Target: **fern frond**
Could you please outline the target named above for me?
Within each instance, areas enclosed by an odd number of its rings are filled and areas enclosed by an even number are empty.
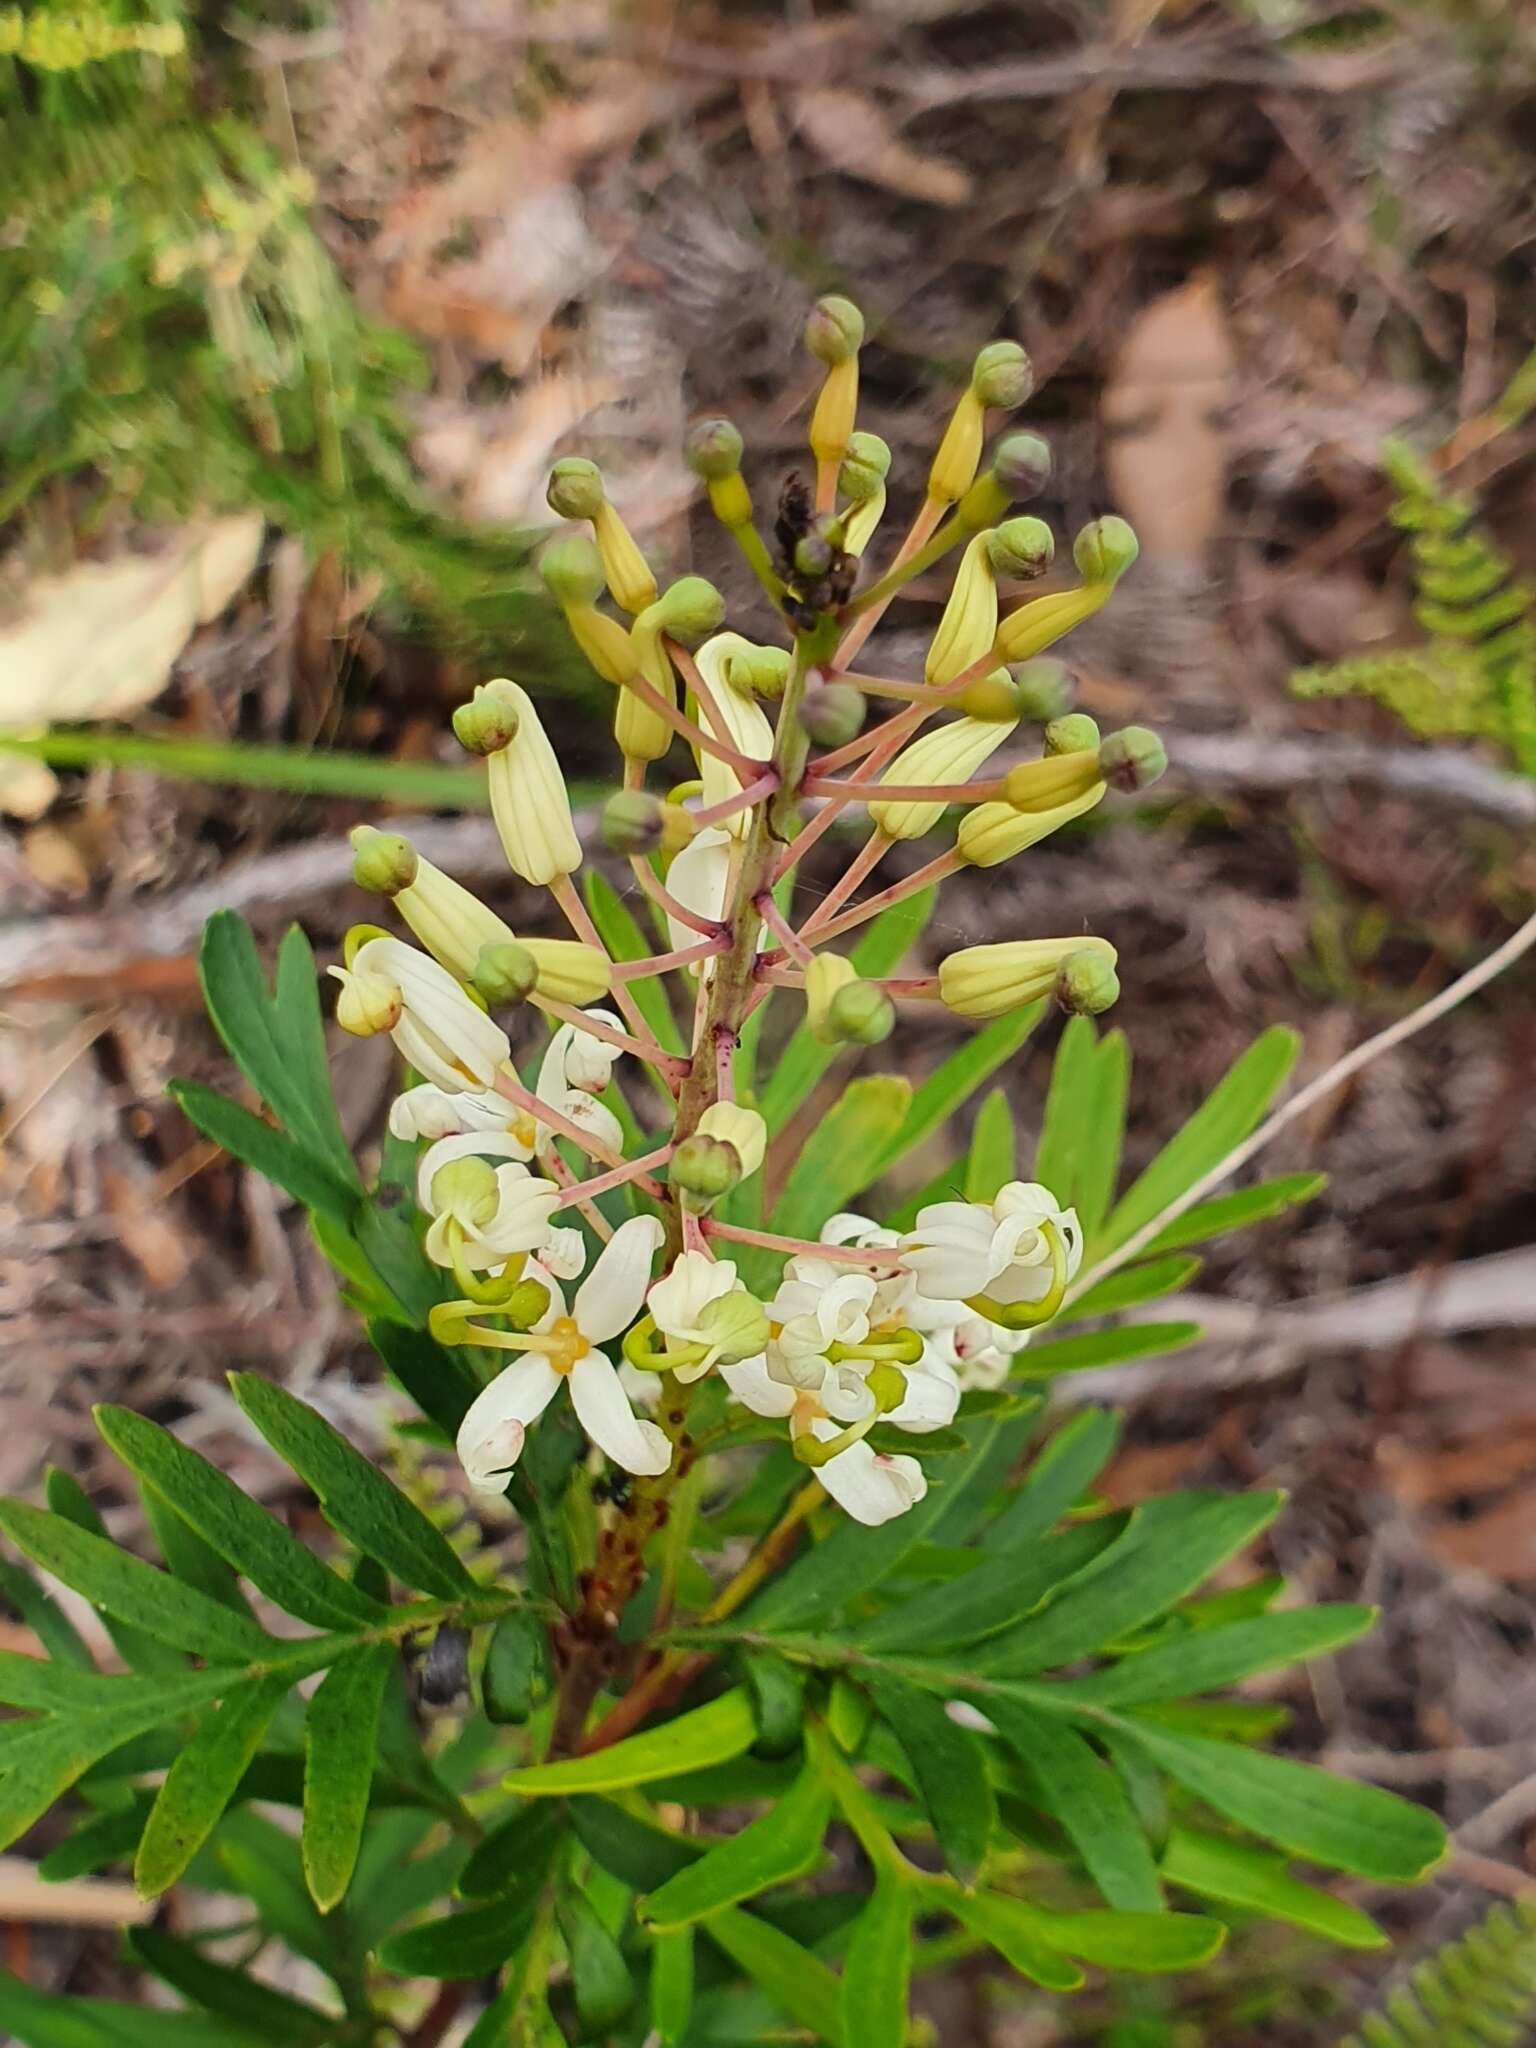
[[[1524,1898],[1509,1906],[1497,1906],[1465,1935],[1443,1947],[1415,1969],[1407,1985],[1389,1994],[1378,2010],[1368,2015],[1339,2048],[1474,2048],[1520,2048],[1536,2015],[1536,1898]]]

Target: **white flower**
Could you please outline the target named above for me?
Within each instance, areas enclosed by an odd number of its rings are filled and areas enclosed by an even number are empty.
[[[555,1183],[531,1176],[521,1161],[526,1156],[515,1137],[494,1132],[470,1132],[441,1138],[424,1153],[418,1166],[418,1201],[431,1220],[425,1239],[426,1254],[436,1263],[448,1267],[457,1261],[472,1271],[498,1267],[512,1255],[538,1250],[549,1235],[550,1218],[559,1204],[560,1190]],[[499,1157],[506,1162],[492,1169],[489,1159]]]
[[[496,1071],[509,1058],[510,1047],[504,1031],[473,1002],[453,976],[434,959],[393,937],[382,936],[364,941],[347,967],[332,967],[329,973],[343,984],[337,1019],[352,1030],[388,1028],[400,1055],[424,1077],[450,1093],[493,1088]],[[394,993],[393,1014],[386,1023],[371,1005],[384,990]],[[348,1017],[349,999],[361,991],[365,1017]]]
[[[723,734],[713,733],[752,760],[767,762],[772,755],[775,731],[754,694],[739,689],[728,679],[733,656],[757,651],[740,634],[722,631],[697,648],[696,663],[728,730]],[[743,783],[734,768],[712,753],[696,749],[702,783],[701,805],[706,808],[739,795]],[[743,809],[721,827],[729,838],[744,839],[751,823],[752,811]],[[710,727],[709,713],[700,710],[701,722]]]
[[[551,1229],[538,1255],[538,1264],[558,1280],[573,1280],[580,1276],[586,1261],[586,1244],[581,1231],[571,1227],[556,1227]]]
[[[464,1417],[457,1438],[458,1455],[473,1488],[494,1495],[502,1493],[522,1451],[527,1431],[567,1380],[577,1416],[588,1436],[612,1462],[637,1475],[656,1476],[668,1468],[672,1446],[660,1428],[635,1416],[616,1369],[600,1347],[622,1334],[639,1314],[664,1229],[654,1217],[636,1217],[620,1226],[577,1291],[569,1312],[553,1274],[544,1279],[551,1296],[549,1307],[534,1327],[527,1354],[506,1369],[481,1392]]]
[[[920,1462],[911,1456],[878,1454],[866,1443],[858,1441],[817,1469],[817,1476],[831,1497],[854,1519],[867,1526],[878,1526],[907,1512],[926,1496],[927,1482]],[[823,1439],[837,1433],[830,1423],[812,1423],[813,1434]]]
[[[389,1131],[397,1138],[434,1140],[464,1132],[504,1132],[517,1140],[520,1149],[507,1151],[507,1157],[526,1160],[533,1156],[536,1131],[532,1116],[495,1091],[464,1090],[453,1094],[431,1083],[423,1083],[402,1092],[391,1104],[388,1120]]]
[[[1005,1307],[1043,1302],[1076,1273],[1082,1260],[1082,1234],[1075,1210],[1062,1210],[1051,1192],[1039,1183],[1010,1182],[990,1204],[959,1202],[933,1204],[919,1212],[915,1229],[902,1237],[902,1262],[914,1276],[920,1294],[972,1303],[979,1298]]]
[[[801,1254],[790,1259],[769,1310],[772,1320],[780,1326],[773,1342],[785,1359],[824,1359],[834,1345],[858,1345],[868,1339],[877,1283],[869,1273]]]
[[[708,827],[700,831],[673,860],[666,874],[666,886],[672,897],[697,916],[714,924],[725,921],[731,872],[732,835],[718,827]],[[669,917],[669,928],[673,949],[680,949],[700,944],[700,932]],[[697,974],[702,966],[706,979],[714,964],[712,960],[692,964],[688,971]]]
[[[546,1060],[553,1060],[566,1085],[593,1094],[601,1094],[609,1084],[614,1065],[622,1055],[621,1048],[569,1022],[554,1034]],[[596,1023],[617,1030],[624,1029],[621,1018],[610,1010],[593,1008],[583,1013]]]
[[[488,787],[493,819],[509,864],[526,882],[541,886],[581,866],[581,848],[572,822],[568,794],[559,763],[527,692],[510,679],[500,678],[475,690],[477,699],[486,691],[511,705],[517,713],[517,731],[508,743],[488,756]]]
[[[646,1304],[659,1332],[679,1346],[703,1347],[703,1357],[670,1367],[678,1381],[688,1383],[705,1375],[723,1356],[738,1360],[751,1344],[761,1345],[767,1325],[766,1315],[747,1290],[738,1284],[735,1263],[716,1260],[702,1251],[686,1251],[678,1257],[669,1273],[652,1287]],[[715,1305],[730,1302],[729,1314]]]
[[[1028,1328],[1014,1332],[968,1310],[962,1302],[942,1304],[959,1312],[955,1318],[936,1328],[928,1338],[928,1358],[952,1372],[961,1390],[992,1390],[1003,1386],[1010,1376],[1015,1356],[1028,1345],[1034,1333]]]
[[[590,1134],[600,1147],[621,1153],[624,1133],[614,1113],[595,1099],[596,1093],[607,1086],[613,1064],[620,1050],[569,1023],[555,1031],[542,1062],[534,1091],[538,1099]],[[596,1020],[618,1026],[618,1019],[608,1012],[595,1010],[590,1013]],[[541,1147],[549,1142],[550,1131],[540,1124],[538,1141]]]
[[[912,1275],[897,1262],[901,1240],[899,1234],[856,1212],[840,1212],[829,1219],[820,1232],[821,1242],[833,1246],[851,1245],[864,1250],[890,1249],[893,1256],[893,1271],[877,1280],[871,1314],[872,1326],[906,1326],[925,1331],[924,1311]]]

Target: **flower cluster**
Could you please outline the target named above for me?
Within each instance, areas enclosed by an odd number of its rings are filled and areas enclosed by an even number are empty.
[[[735,427],[708,419],[691,433],[689,459],[783,628],[785,647],[727,631],[719,593],[692,575],[661,589],[593,464],[573,457],[555,465],[548,502],[573,528],[546,547],[543,576],[585,658],[611,688],[623,780],[601,812],[602,839],[629,870],[663,946],[645,959],[615,958],[573,882],[584,849],[555,753],[528,690],[507,678],[483,684],[453,718],[459,741],[486,761],[491,812],[511,869],[549,893],[571,936],[522,933],[392,832],[356,832],[356,881],[390,900],[415,943],[368,925],[348,935],[336,1017],[350,1033],[388,1033],[416,1078],[391,1105],[391,1134],[422,1145],[416,1184],[426,1252],[454,1291],[430,1316],[438,1340],[506,1357],[464,1416],[457,1447],[471,1486],[493,1496],[512,1483],[530,1429],[566,1383],[580,1427],[612,1463],[654,1487],[679,1466],[695,1389],[712,1382],[717,1403],[783,1422],[796,1456],[849,1514],[872,1525],[904,1512],[926,1492],[920,1439],[953,1423],[968,1395],[1000,1386],[1034,1329],[1059,1312],[1083,1255],[1078,1219],[1043,1185],[1011,1181],[990,1201],[938,1201],[900,1234],[859,1213],[834,1215],[811,1241],[748,1226],[762,1207],[730,1199],[769,1172],[765,1120],[736,1084],[743,1027],[775,990],[789,990],[821,1045],[876,1045],[893,1032],[901,1005],[937,1001],[962,1018],[988,1019],[1052,994],[1068,1011],[1101,1012],[1117,995],[1115,948],[1096,936],[1006,939],[953,951],[928,976],[867,980],[833,942],[885,907],[964,867],[998,866],[1096,806],[1110,788],[1140,790],[1164,763],[1155,735],[1136,727],[1107,737],[1071,708],[1068,674],[1043,651],[1102,605],[1137,551],[1123,520],[1097,519],[1075,541],[1076,582],[1010,607],[1011,590],[1050,568],[1050,529],[1011,507],[1044,488],[1050,457],[1035,435],[1009,434],[984,458],[987,414],[1021,404],[1032,382],[1024,352],[1009,342],[983,349],[941,441],[916,515],[883,574],[858,582],[886,510],[890,450],[855,425],[863,318],[845,299],[827,298],[811,314],[806,342],[825,370],[809,433],[815,479],[785,487],[771,549],[758,530]],[[917,682],[865,673],[859,652],[894,595],[954,549],[960,564]],[[799,864],[857,806],[870,830],[841,873],[797,921],[792,890]],[[961,812],[951,847],[885,888],[863,888],[890,850],[933,831],[951,808]],[[673,976],[693,1015],[678,1052],[671,1032]],[[781,1265],[776,1285],[748,1286],[767,1252]],[[1044,728],[1035,759],[1015,749],[1027,725]],[[896,708],[866,726],[875,700]]]

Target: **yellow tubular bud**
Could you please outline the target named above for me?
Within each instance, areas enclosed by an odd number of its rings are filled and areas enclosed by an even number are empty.
[[[815,404],[809,431],[809,445],[818,462],[841,463],[855,426],[859,384],[858,357],[854,351],[843,360],[830,365]]]
[[[607,994],[612,986],[612,964],[608,957],[593,947],[579,941],[527,938],[520,942],[533,958],[537,972],[536,992],[550,1000],[577,1006],[585,1006]]]
[[[566,622],[581,652],[601,678],[620,687],[639,671],[639,658],[629,632],[620,622],[597,610],[595,606],[569,606],[565,611]]]
[[[990,1019],[1050,995],[1065,960],[1077,955],[1097,955],[1113,968],[1117,951],[1103,939],[1079,936],[1070,938],[1028,940],[970,947],[947,957],[939,966],[940,1000],[956,1014],[978,1020]]]
[[[964,782],[991,756],[1015,728],[1017,718],[990,720],[959,718],[924,735],[900,753],[885,772],[881,781],[893,785]],[[868,804],[870,819],[889,839],[916,839],[934,828],[948,804],[943,800],[929,803],[902,799]]]
[[[621,688],[614,718],[615,740],[627,760],[650,762],[662,759],[669,750],[674,734],[669,723],[634,691]],[[676,685],[671,662],[663,646],[658,628],[637,625],[630,638],[637,661],[637,670],[668,703],[676,704]]]
[[[699,1119],[698,1130],[705,1135],[731,1144],[742,1161],[742,1178],[748,1177],[762,1165],[766,1149],[766,1123],[756,1110],[735,1103],[720,1101],[707,1108]]]
[[[1004,801],[1016,812],[1036,814],[1051,811],[1096,791],[1102,793],[1104,782],[1096,751],[1053,755],[1014,767],[1004,778]]]
[[[419,855],[414,882],[394,895],[395,906],[421,946],[461,981],[472,981],[481,949],[487,946],[514,943],[516,936],[510,927],[469,890]]]
[[[853,963],[846,956],[824,952],[815,954],[805,969],[805,990],[808,1028],[820,1044],[842,1043],[842,1035],[833,1029],[830,1014],[832,1002],[838,991],[858,979]]]
[[[997,630],[998,608],[996,578],[988,544],[990,536],[984,533],[974,537],[966,546],[947,604],[925,659],[925,681],[934,686],[947,685],[990,650]]]
[[[738,669],[749,674],[748,660],[759,651],[741,635],[730,631],[715,634],[698,649],[696,659],[700,674],[709,689],[725,723],[727,741],[752,759],[767,762],[773,753],[774,731],[756,696],[735,686],[730,677]],[[704,808],[739,795],[742,784],[734,768],[714,755],[698,748],[697,753]],[[720,824],[734,839],[745,839],[751,825],[751,812],[744,810]],[[705,730],[713,731],[708,713],[700,705],[696,714]]]
[[[621,516],[605,498],[592,517],[593,531],[609,591],[620,608],[636,615],[655,600],[659,591],[656,580]]]
[[[527,882],[541,886],[581,866],[581,848],[572,822],[568,794],[556,756],[526,690],[504,677],[485,687],[506,695],[518,711],[517,733],[510,743],[488,757],[488,786],[493,818],[509,865]]]
[[[984,406],[974,389],[967,388],[955,406],[930,469],[927,494],[931,500],[946,505],[958,503],[965,495],[975,478],[982,454],[985,418]]]
[[[984,867],[993,867],[1024,851],[1096,805],[1106,792],[1101,782],[1083,796],[1041,813],[1020,812],[1007,802],[990,802],[976,807],[962,818],[957,836],[957,851],[968,864]]]
[[[707,493],[713,514],[728,531],[735,531],[750,525],[753,517],[753,506],[749,488],[740,472],[736,471],[728,475],[707,480]]]
[[[1023,604],[1005,617],[998,627],[993,648],[1000,663],[1011,664],[1032,659],[1098,611],[1107,601],[1115,586],[1110,582],[1081,585],[1074,589],[1051,593]]]
[[[887,499],[886,487],[882,482],[873,493],[844,515],[844,553],[853,558],[862,557],[876,533],[883,517]]]

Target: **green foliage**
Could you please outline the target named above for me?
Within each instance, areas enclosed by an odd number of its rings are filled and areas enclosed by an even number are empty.
[[[1365,2017],[1340,2048],[1416,2048],[1416,2044],[1433,2041],[1437,2048],[1518,2048],[1536,2017],[1536,1903],[1525,1899],[1495,1907],[1465,1935],[1441,1948],[1413,1971],[1406,1985],[1388,1994],[1377,2011]]]

